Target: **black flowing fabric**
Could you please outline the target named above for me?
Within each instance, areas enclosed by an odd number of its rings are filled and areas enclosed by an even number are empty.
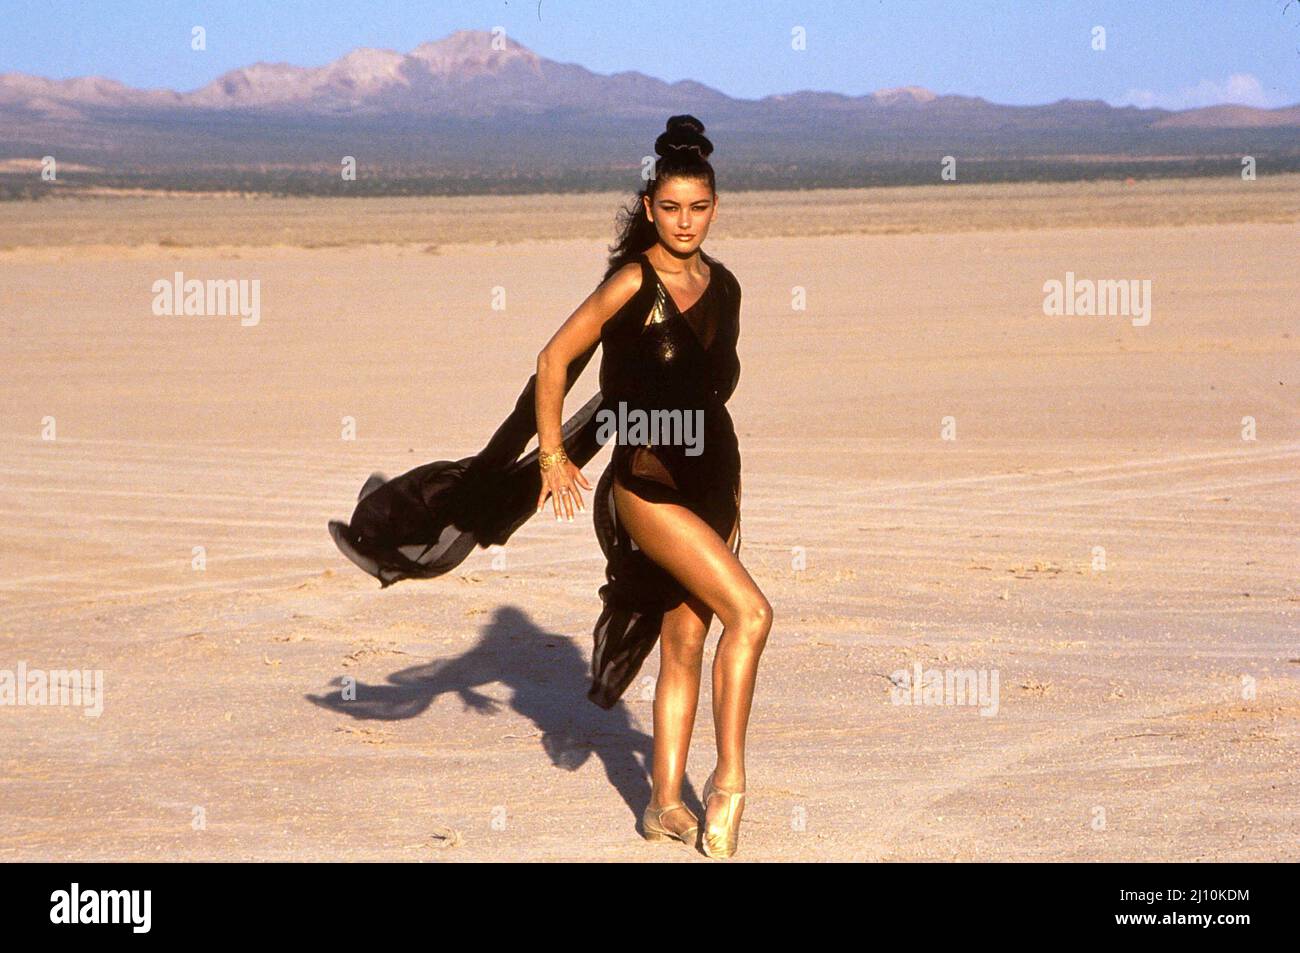
[[[645,499],[682,504],[707,522],[740,553],[740,457],[734,427],[725,405],[738,381],[739,283],[724,265],[702,252],[711,276],[703,296],[685,312],[679,310],[648,259],[641,255],[642,283],[637,293],[601,328],[600,391],[562,426],[562,439],[568,457],[581,468],[615,435],[614,424],[639,416],[662,420],[691,418],[695,426],[665,443],[642,439],[633,427],[615,445],[610,462],[596,486],[593,517],[597,539],[606,558],[606,582],[598,589],[603,608],[593,630],[592,684],[587,697],[603,709],[615,706],[659,638],[664,614],[687,598],[686,589],[638,548],[618,519],[612,493],[614,480]],[[476,547],[504,544],[535,511],[542,484],[537,448],[520,457],[535,432],[535,373],[521,392],[514,409],[479,453],[459,460],[430,462],[389,480],[376,472],[366,481],[349,523],[330,521],[330,534],[344,555],[386,587],[405,578],[433,578],[454,569]],[[594,355],[595,344],[569,364],[566,394]]]

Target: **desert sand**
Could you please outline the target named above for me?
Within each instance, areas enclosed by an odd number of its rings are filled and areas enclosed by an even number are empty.
[[[743,284],[740,385],[731,401],[745,466],[742,559],[775,608],[748,736],[748,798],[736,860],[1300,860],[1300,548],[1300,379],[1299,176],[1205,180],[724,195],[707,247]],[[0,308],[6,363],[0,402],[0,668],[101,670],[102,714],[69,705],[0,705],[0,860],[708,860],[683,846],[643,842],[635,827],[648,798],[654,654],[621,706],[603,712],[584,698],[604,564],[586,511],[571,524],[535,516],[501,550],[475,552],[450,576],[381,588],[334,549],[325,522],[348,516],[365,476],[475,453],[510,409],[546,340],[600,278],[619,195],[343,201],[142,196],[0,205]],[[1151,281],[1149,324],[1125,315],[1044,315],[1044,283],[1067,277]],[[260,281],[260,316],[154,314],[152,286],[174,277]],[[997,677],[996,705],[898,703],[897,680],[917,667]],[[714,750],[707,668],[721,628],[713,622],[685,797],[695,811]],[[597,389],[595,359],[565,403],[571,413]],[[593,486],[610,457],[605,449],[583,470]],[[341,679],[358,682],[358,701],[340,700]]]

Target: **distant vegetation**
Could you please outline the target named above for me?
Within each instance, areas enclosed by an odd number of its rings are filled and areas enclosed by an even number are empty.
[[[231,192],[277,196],[388,197],[632,191],[640,185],[636,170],[601,168],[596,169],[523,172],[495,169],[475,172],[369,172],[345,182],[336,171],[232,169],[135,171],[122,173],[60,172],[58,183],[43,182],[35,172],[0,174],[0,200],[34,200],[59,195],[71,196],[94,189],[168,191],[196,193]],[[958,163],[958,184],[1037,181],[1056,182],[1240,175],[1240,156],[1215,158],[1149,158],[1119,157],[1088,159],[967,159]],[[910,186],[940,183],[937,161],[811,162],[719,167],[720,188],[730,190],[836,188]],[[1258,159],[1258,175],[1300,171],[1299,152]]]

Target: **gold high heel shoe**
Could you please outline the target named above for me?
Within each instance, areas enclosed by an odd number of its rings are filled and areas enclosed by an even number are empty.
[[[698,822],[684,831],[679,833],[666,827],[662,823],[662,818],[668,811],[678,808],[686,808],[681,801],[659,808],[648,805],[643,815],[643,837],[649,841],[677,840],[692,847],[695,845],[699,830]],[[694,819],[693,813],[686,809],[688,814]]]
[[[745,791],[734,792],[721,789],[714,784],[712,771],[703,789],[702,798],[706,811],[711,797],[715,795],[725,796],[729,799],[722,826],[708,823],[706,815],[702,845],[704,853],[711,858],[729,858],[735,853],[738,846],[738,831],[740,810],[743,805]]]

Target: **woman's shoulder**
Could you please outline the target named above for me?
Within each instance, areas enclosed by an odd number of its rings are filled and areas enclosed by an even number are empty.
[[[642,264],[635,259],[619,266],[604,279],[593,293],[592,298],[603,317],[601,324],[601,337],[604,338],[627,325],[628,316],[639,313],[643,310],[646,297],[652,287],[645,278]]]
[[[733,272],[720,260],[701,250],[701,254],[709,265],[711,270],[716,269],[716,274],[722,278],[722,285],[730,294],[738,296],[740,292],[740,284]]]
[[[604,300],[606,304],[613,305],[616,309],[630,304],[643,289],[645,284],[643,268],[639,260],[632,260],[615,269],[604,278],[594,293]]]
[[[644,264],[638,256],[626,262],[607,275],[600,287],[622,298],[634,296],[642,287],[644,283]]]
[[[711,269],[716,268],[723,277],[725,282],[729,284],[738,284],[737,280],[735,276],[723,261],[701,249],[701,255],[709,265]]]

